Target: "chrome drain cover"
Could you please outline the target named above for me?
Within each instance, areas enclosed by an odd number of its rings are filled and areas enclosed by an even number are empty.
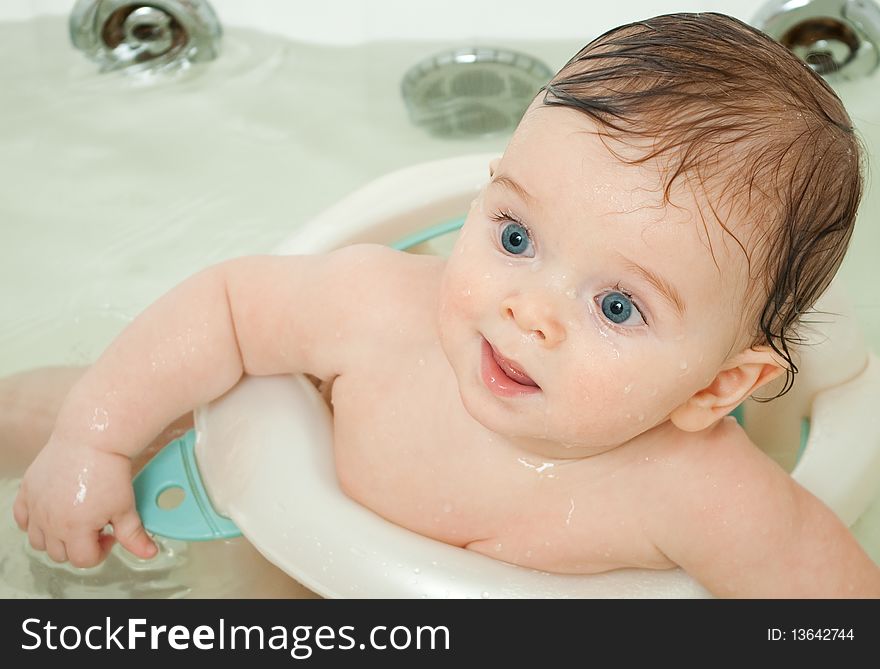
[[[434,135],[445,137],[472,137],[489,135],[512,130],[539,89],[549,80],[553,73],[545,64],[528,55],[508,50],[489,48],[464,48],[435,55],[417,64],[406,73],[401,85],[401,91],[413,122],[425,128]]]

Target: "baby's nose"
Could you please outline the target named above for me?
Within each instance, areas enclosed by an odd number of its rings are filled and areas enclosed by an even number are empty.
[[[566,337],[566,331],[562,322],[555,313],[550,296],[544,293],[510,295],[503,300],[500,307],[502,317],[512,320],[523,332],[536,335],[546,346],[554,346],[564,341]]]

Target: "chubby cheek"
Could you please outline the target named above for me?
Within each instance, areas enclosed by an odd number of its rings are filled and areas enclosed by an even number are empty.
[[[439,306],[439,312],[441,326],[454,322],[464,320],[471,320],[475,314],[478,295],[476,286],[467,275],[461,272],[450,261],[445,269],[441,286]]]
[[[664,421],[672,410],[688,397],[691,391],[685,380],[692,382],[694,375],[679,367],[679,351],[674,354],[668,349],[661,353],[658,348],[647,343],[616,340],[616,345],[609,347],[608,342],[615,340],[603,338],[578,357],[585,363],[569,371],[565,385],[559,388],[565,398],[557,404],[557,420],[563,425],[570,425],[572,430],[569,439],[572,443],[587,439],[595,444],[614,445],[630,439]]]
[[[497,302],[497,294],[500,278],[491,268],[491,259],[473,251],[470,247],[468,234],[463,233],[445,266],[441,288],[439,311],[441,329],[464,325],[471,329],[479,328],[493,309],[493,304]]]
[[[563,426],[570,426],[571,432],[567,439],[573,443],[584,441],[597,445],[610,445],[622,442],[645,430],[653,412],[648,398],[639,384],[642,374],[638,364],[627,364],[624,356],[614,357],[598,348],[589,358],[591,363],[571,370],[566,383],[557,389],[564,395],[562,401],[548,403],[548,408],[557,413],[556,420]]]
[[[631,380],[624,389],[629,400],[625,403],[629,408],[624,413],[624,418],[634,418],[638,423],[643,416],[644,420],[641,431],[648,429],[668,419],[671,412],[685,403],[695,394],[713,383],[718,370],[713,351],[706,350],[704,342],[692,339],[689,343],[686,339],[678,342],[679,346],[668,346],[651,361],[645,361],[643,369],[632,375]]]

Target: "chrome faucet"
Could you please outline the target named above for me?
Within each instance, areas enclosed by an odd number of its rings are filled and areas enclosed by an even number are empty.
[[[129,71],[163,71],[184,69],[192,63],[213,60],[219,53],[221,27],[214,11],[205,0],[147,0],[140,2],[129,0],[77,0],[70,17],[69,25],[72,42],[90,58],[99,63],[102,71],[125,69]]]
[[[872,0],[773,0],[762,7],[751,23],[790,49],[818,73],[830,80],[851,80],[870,75],[880,64],[880,7]]]

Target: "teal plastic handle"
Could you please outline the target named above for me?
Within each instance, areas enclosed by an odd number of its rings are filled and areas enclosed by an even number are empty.
[[[203,541],[241,536],[241,532],[233,522],[215,511],[200,478],[194,452],[195,431],[191,430],[180,438],[171,442],[155,455],[133,481],[137,509],[146,531],[165,537],[187,541]],[[174,508],[164,509],[159,506],[158,499],[163,492],[173,488],[182,488],[184,495],[182,502]]]
[[[407,236],[390,245],[393,249],[404,251],[412,247],[448,233],[455,231],[461,228],[465,221],[465,217],[463,216],[445,222],[434,225],[426,229]]]

